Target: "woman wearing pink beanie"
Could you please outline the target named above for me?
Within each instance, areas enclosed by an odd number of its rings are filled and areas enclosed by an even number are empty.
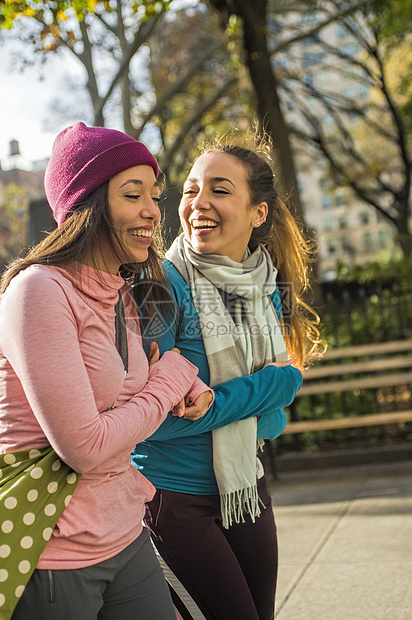
[[[176,618],[169,592],[142,521],[146,502],[152,499],[156,489],[129,461],[134,446],[151,435],[171,411],[183,415],[182,398],[199,406],[194,416],[204,414],[214,395],[197,377],[197,368],[173,349],[158,359],[158,351],[152,350],[150,364],[142,348],[138,316],[130,285],[163,280],[156,247],[156,229],[160,219],[157,162],[145,146],[121,132],[77,123],[58,134],[45,175],[45,192],[58,227],[24,257],[11,264],[1,279],[0,330],[0,526],[2,538],[0,548],[0,617],[16,620],[104,620],[171,620]]]

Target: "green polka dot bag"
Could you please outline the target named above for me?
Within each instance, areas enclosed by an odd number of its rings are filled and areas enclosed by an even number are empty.
[[[81,477],[61,461],[53,449],[48,447],[4,454],[0,455],[0,620],[9,620],[20,597],[33,572],[58,520],[68,503]]]

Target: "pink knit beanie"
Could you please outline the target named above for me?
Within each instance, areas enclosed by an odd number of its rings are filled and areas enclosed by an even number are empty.
[[[148,165],[152,167],[157,178],[158,172],[158,164],[153,156],[144,145],[120,131],[98,127],[87,127],[83,122],[78,122],[63,130],[55,139],[50,160],[46,169],[44,181],[46,196],[59,228],[69,211],[83,200],[94,190],[103,183],[124,170],[139,165]]]

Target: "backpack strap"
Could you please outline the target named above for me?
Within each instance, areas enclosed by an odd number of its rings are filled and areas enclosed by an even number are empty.
[[[115,337],[116,347],[122,359],[124,366],[126,375],[128,371],[128,354],[127,335],[125,317],[124,306],[121,293],[119,291],[119,299],[115,307],[116,314],[115,319]]]

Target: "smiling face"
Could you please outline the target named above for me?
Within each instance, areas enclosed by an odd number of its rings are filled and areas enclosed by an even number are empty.
[[[124,259],[125,263],[146,261],[148,257],[148,251],[154,230],[160,221],[160,212],[158,204],[160,195],[160,190],[152,167],[147,165],[139,165],[123,171],[109,180],[108,195],[109,206],[114,227],[126,252]],[[119,260],[114,254],[112,249],[104,246],[101,250],[102,260],[104,264],[103,269],[116,274],[120,266]]]
[[[241,262],[245,253],[254,226],[262,223],[267,213],[267,204],[250,205],[250,198],[245,169],[236,158],[229,154],[211,151],[200,156],[195,162],[184,185],[182,198],[179,207],[179,214],[185,235],[196,252],[226,256],[237,262]]]

